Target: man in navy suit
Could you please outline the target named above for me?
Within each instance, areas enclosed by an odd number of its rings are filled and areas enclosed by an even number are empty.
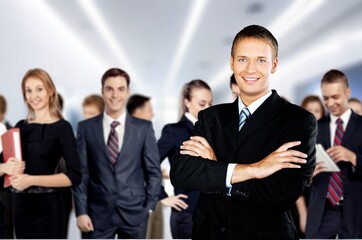
[[[278,43],[272,34],[264,27],[252,25],[244,28],[235,36],[231,50],[230,65],[240,89],[240,95],[233,103],[216,105],[200,112],[194,130],[195,136],[181,146],[181,154],[171,164],[170,180],[174,186],[188,190],[197,190],[201,192],[193,217],[192,239],[297,239],[298,235],[289,210],[301,194],[312,176],[315,163],[315,147],[317,128],[315,116],[305,110],[282,99],[275,90],[269,88],[270,76],[276,71],[278,63]]]
[[[339,167],[341,171],[337,174],[341,176],[335,180],[335,174],[328,172],[323,172],[323,165],[317,164],[312,183],[307,217],[306,238],[316,238],[320,239],[335,238],[338,234],[338,238],[362,238],[362,117],[353,112],[349,107],[348,102],[351,92],[346,75],[342,72],[338,70],[330,70],[323,77],[321,83],[321,89],[324,103],[331,115],[322,118],[318,123],[318,131],[317,142],[323,145],[328,154]],[[329,186],[335,184],[341,180],[340,185]],[[336,129],[340,123],[340,129],[336,133]],[[337,199],[331,199],[332,195]]]
[[[77,225],[82,232],[86,232],[86,238],[99,239],[114,238],[116,234],[121,238],[145,238],[148,217],[153,211],[158,200],[161,181],[161,175],[158,149],[151,121],[134,118],[125,111],[125,104],[130,92],[129,88],[130,80],[129,75],[121,69],[113,68],[105,72],[102,78],[102,93],[105,103],[105,112],[93,118],[80,122],[78,126],[77,135],[78,150],[81,160],[83,177],[81,185],[74,190],[74,197],[77,219]]]

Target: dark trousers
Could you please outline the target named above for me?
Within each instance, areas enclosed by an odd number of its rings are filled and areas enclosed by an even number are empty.
[[[67,238],[68,234],[69,224],[70,215],[72,208],[73,203],[72,196],[72,192],[71,187],[62,187],[64,188],[60,188],[61,193],[63,198],[65,211],[65,215],[64,234],[64,238]]]
[[[5,209],[3,204],[1,200],[0,202],[0,239],[5,239],[4,230],[4,221]]]
[[[131,226],[120,216],[116,210],[115,210],[112,217],[112,225],[106,229],[96,229],[95,227],[94,231],[83,234],[82,235],[83,238],[92,239],[113,239],[117,236],[118,239],[145,239],[146,237],[147,225],[147,220],[143,223],[139,225],[135,226]]]
[[[25,239],[60,239],[64,237],[65,212],[63,199],[60,190],[56,192],[46,193],[12,193],[13,201],[14,225],[16,238]]]
[[[191,239],[192,237],[192,228],[193,224],[192,217],[193,214],[188,212],[187,213],[172,211],[171,214],[170,220],[172,237],[175,239]]]
[[[13,216],[12,207],[12,200],[11,193],[9,189],[10,188],[0,188],[0,198],[4,206],[4,210],[2,218],[3,223],[2,224],[3,238],[8,239],[12,239],[14,238],[13,229],[13,219],[12,214]]]
[[[314,236],[306,236],[306,238],[321,239],[335,239],[338,234],[338,239],[352,239],[357,238],[353,234],[348,231],[346,220],[343,213],[343,205],[338,205],[332,206],[329,200],[326,198],[325,208],[321,223],[319,228],[317,232]]]

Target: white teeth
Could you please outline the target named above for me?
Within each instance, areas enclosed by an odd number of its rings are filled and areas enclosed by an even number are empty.
[[[258,79],[256,78],[249,78],[245,77],[244,79],[248,81],[256,81]]]

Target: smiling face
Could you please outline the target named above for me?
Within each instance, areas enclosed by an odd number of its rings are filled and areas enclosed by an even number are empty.
[[[49,106],[50,96],[42,81],[37,78],[34,77],[30,77],[26,79],[25,84],[25,96],[28,106],[35,112],[37,112],[43,110],[49,109]]]
[[[230,59],[230,65],[231,69],[234,73],[234,75],[240,89],[240,96],[242,100],[247,106],[267,93],[269,89],[269,79],[271,74],[275,72],[278,64],[278,59],[273,52],[273,49],[267,41],[262,39],[249,37],[250,38],[242,38],[235,44],[233,54]]]
[[[339,117],[349,109],[348,100],[350,96],[350,89],[346,85],[341,82],[337,82],[333,83],[324,83],[321,85],[321,89],[324,103],[329,112],[333,115]]]
[[[106,112],[108,115],[115,119],[119,117],[124,111],[126,102],[129,95],[129,89],[127,83],[126,78],[122,76],[118,76],[114,77],[109,77],[105,79],[103,88],[102,89],[102,94],[104,99]]]

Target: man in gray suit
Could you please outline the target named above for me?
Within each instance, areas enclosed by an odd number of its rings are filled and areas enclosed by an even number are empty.
[[[114,238],[117,234],[119,238],[145,238],[148,217],[154,209],[158,200],[158,196],[161,182],[161,175],[158,149],[151,122],[135,118],[128,114],[125,110],[125,105],[130,92],[129,88],[130,80],[129,75],[121,69],[113,68],[105,72],[102,78],[102,93],[105,103],[105,112],[93,118],[80,122],[78,126],[77,137],[78,151],[81,159],[83,176],[82,183],[74,191],[74,197],[78,227],[81,231],[86,233],[84,237],[94,239],[105,238]]]

